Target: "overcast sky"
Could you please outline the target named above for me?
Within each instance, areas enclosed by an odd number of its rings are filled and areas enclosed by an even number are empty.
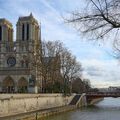
[[[92,84],[92,86],[97,87],[120,86],[120,65],[117,60],[114,59],[111,55],[111,48],[109,44],[103,43],[97,44],[99,43],[90,42],[86,42],[87,38],[83,40],[83,39],[77,31],[69,25],[65,24],[63,19],[62,16],[65,16],[68,12],[81,9],[85,4],[85,3],[80,2],[83,0],[0,0],[0,18],[5,18],[9,20],[13,25],[14,29],[14,37],[16,33],[16,23],[18,19],[19,16],[27,16],[32,12],[34,17],[41,23],[42,37],[43,40],[61,40],[72,52],[82,64],[84,70],[83,75],[86,78],[90,79]]]

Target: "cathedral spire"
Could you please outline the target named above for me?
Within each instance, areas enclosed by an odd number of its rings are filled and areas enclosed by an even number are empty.
[[[30,16],[31,17],[33,18],[33,15],[31,11]]]

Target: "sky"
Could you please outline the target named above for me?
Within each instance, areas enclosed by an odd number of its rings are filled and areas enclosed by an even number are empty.
[[[90,42],[87,41],[87,38],[83,38],[72,26],[65,23],[63,17],[63,16],[66,17],[71,11],[80,10],[86,4],[81,1],[83,0],[0,0],[0,18],[5,18],[9,20],[13,25],[14,29],[14,38],[15,40],[16,29],[16,25],[17,21],[20,16],[28,16],[32,12],[33,16],[38,20],[39,24],[41,24],[42,38],[42,40],[59,40],[64,43],[67,48],[75,55],[78,61],[82,64],[83,70],[83,74],[84,78],[90,79],[91,83],[93,87],[99,87],[99,88],[111,86],[120,86],[120,73],[119,75],[120,69],[120,64],[112,55],[112,49],[110,44],[105,42],[100,43]]]

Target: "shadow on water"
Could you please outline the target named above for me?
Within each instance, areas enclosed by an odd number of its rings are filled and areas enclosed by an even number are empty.
[[[87,107],[83,107],[83,108],[68,112],[62,113],[58,115],[47,117],[49,118],[41,119],[42,120],[119,120],[120,118],[120,98],[105,98],[104,100],[100,102],[95,105]]]

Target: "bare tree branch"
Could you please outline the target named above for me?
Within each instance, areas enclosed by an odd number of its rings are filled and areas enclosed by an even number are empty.
[[[120,49],[120,45],[118,44],[120,40],[120,31],[117,30],[120,28],[120,0],[86,0],[87,3],[88,1],[87,7],[85,7],[84,12],[82,11],[76,11],[72,12],[70,18],[64,21],[68,22],[66,23],[71,23],[79,32],[83,33],[84,36],[88,36],[87,38],[92,40],[103,39],[108,41],[108,36],[110,39],[110,41],[113,41],[113,44],[115,51],[118,51],[117,55],[118,54]],[[117,38],[113,37],[116,33],[118,33]]]

